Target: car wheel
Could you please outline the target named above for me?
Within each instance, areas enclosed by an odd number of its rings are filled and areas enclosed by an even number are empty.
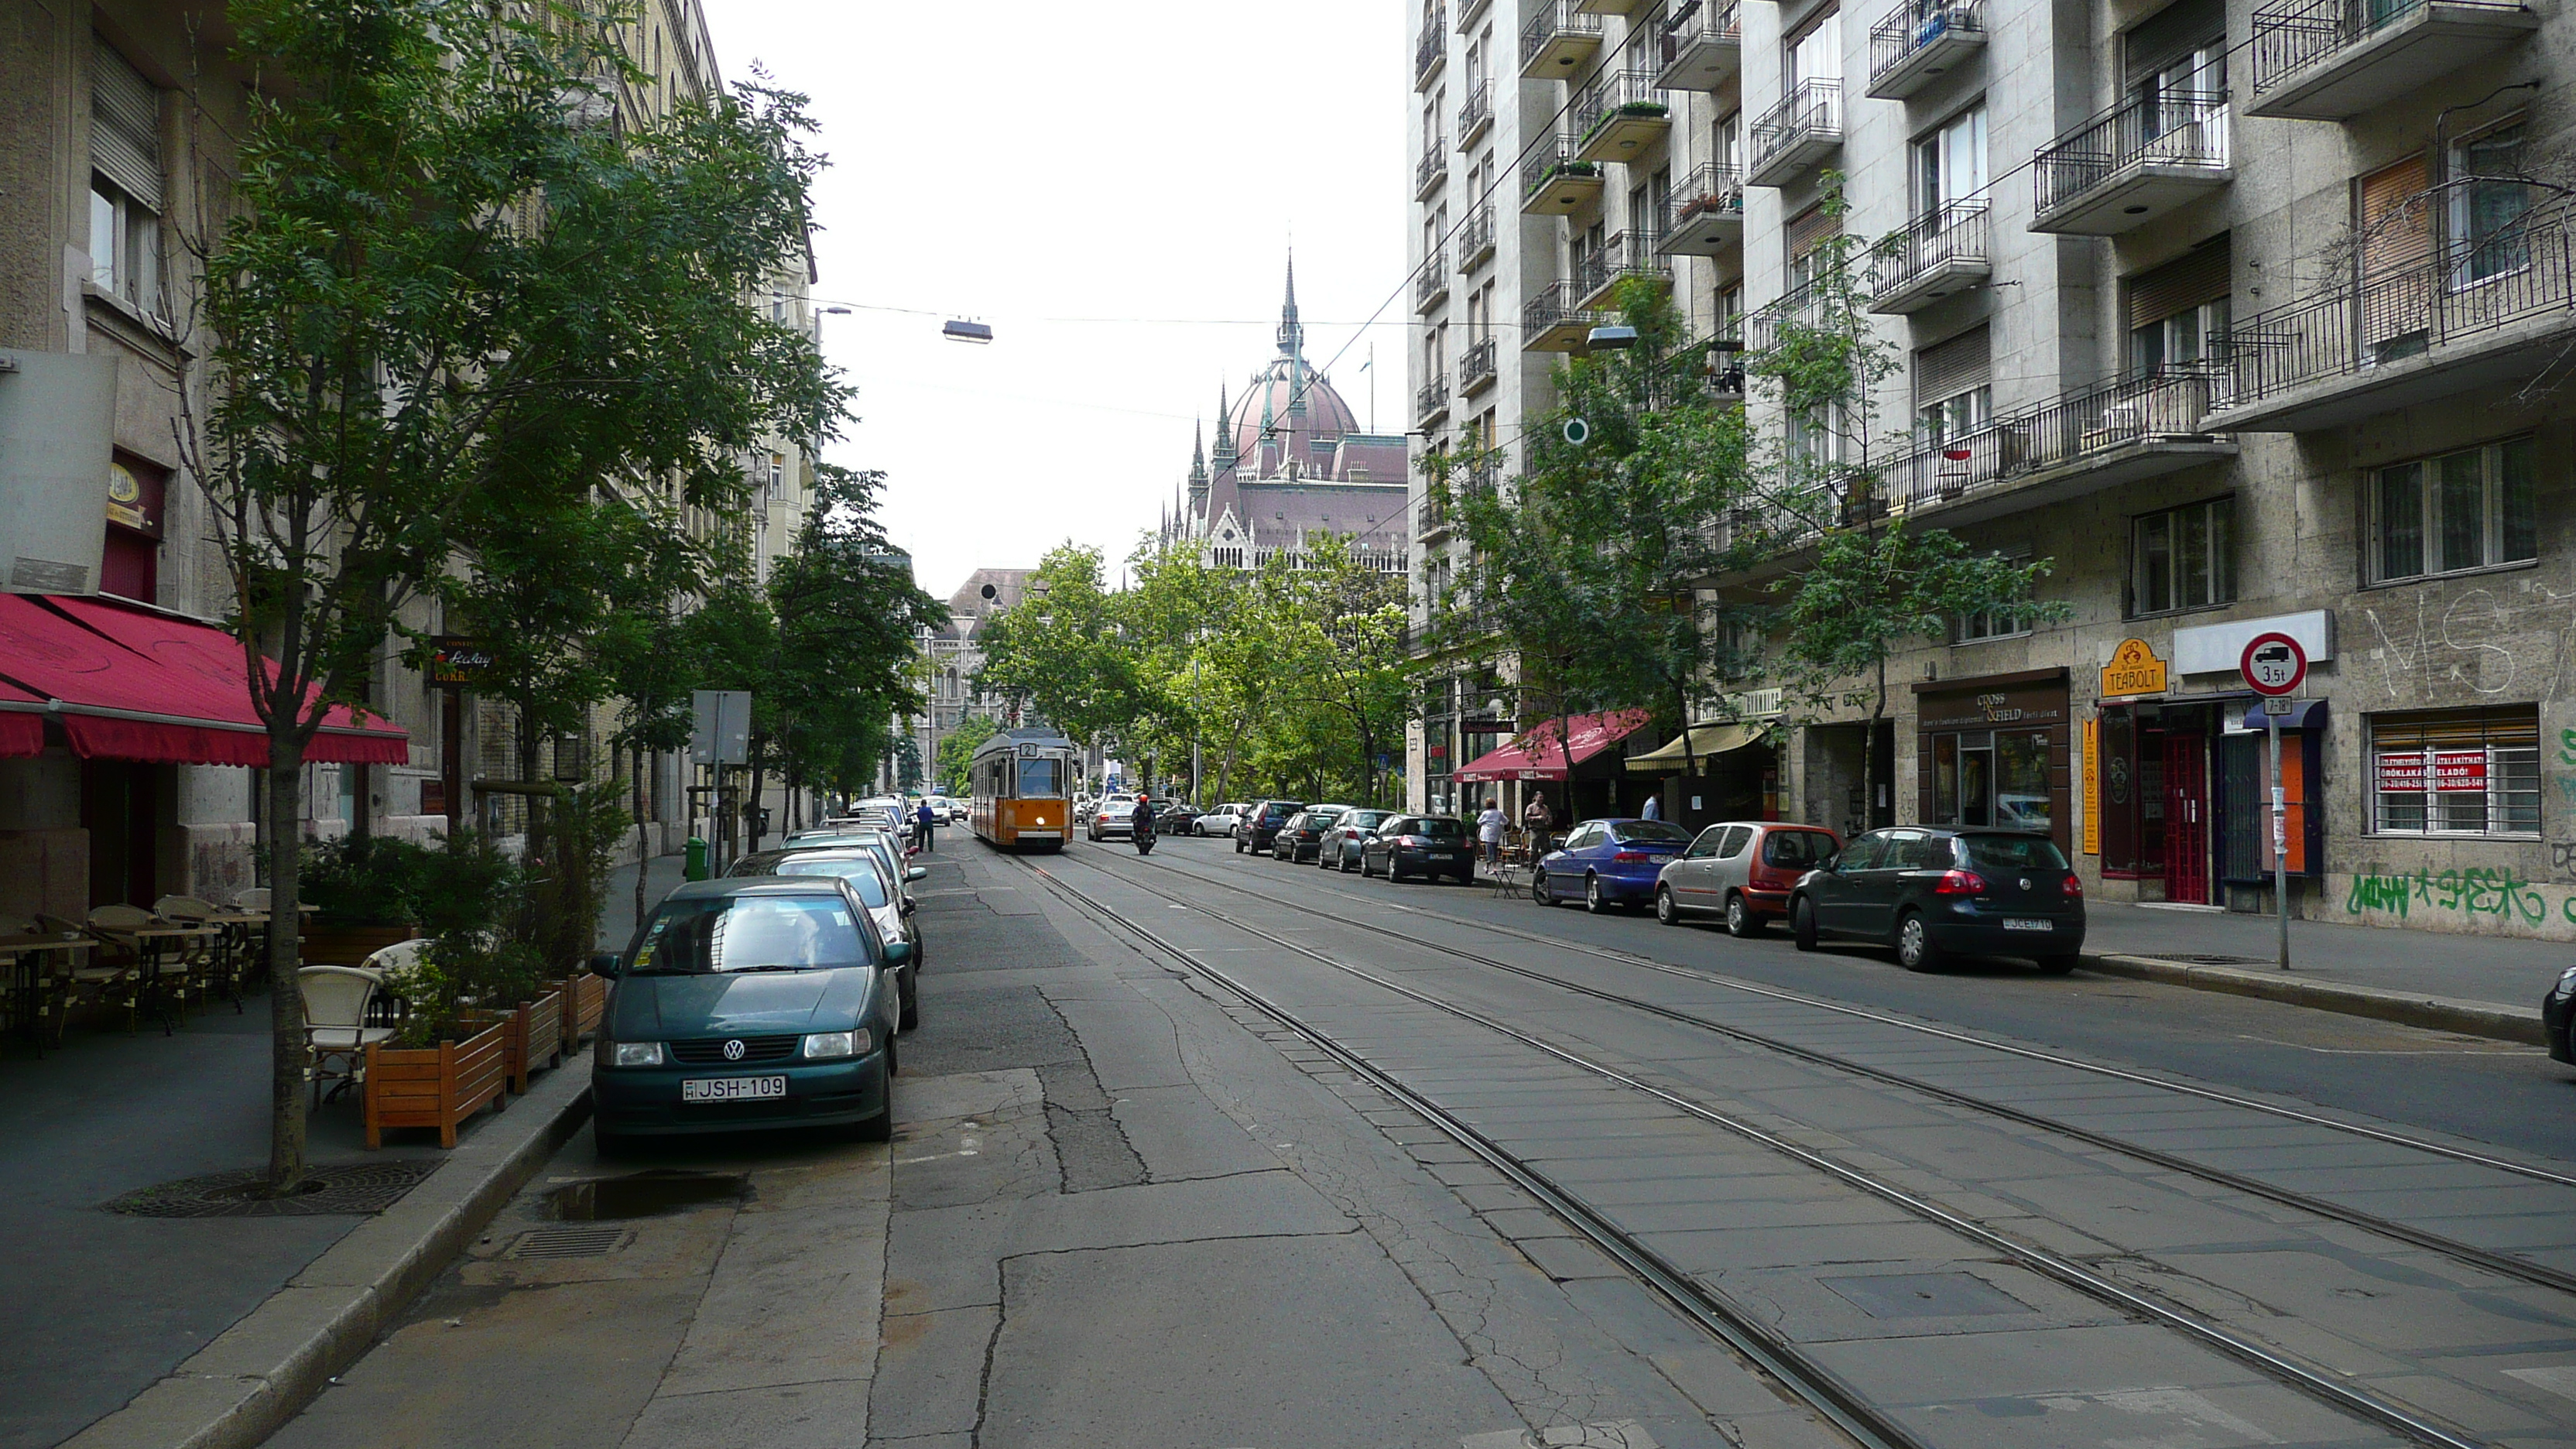
[[[1765,925],[1763,918],[1752,912],[1741,894],[1730,894],[1726,906],[1725,924],[1729,935],[1741,939],[1763,934]]]
[[[1246,845],[1244,841],[1241,837],[1237,837],[1234,842],[1234,852],[1238,854],[1245,853]]]
[[[1907,912],[1898,923],[1895,935],[1895,947],[1899,964],[1909,971],[1930,972],[1942,965],[1942,952],[1930,936],[1928,923],[1919,912]]]
[[[2071,973],[2080,963],[2080,956],[2075,953],[2064,953],[2051,956],[2036,958],[2036,965],[2043,974],[2060,975]]]
[[[1543,905],[1553,905],[1552,893],[1547,881],[1546,872],[1542,869],[1533,871],[1530,890],[1534,901]]]
[[[1800,895],[1792,900],[1790,913],[1795,944],[1798,951],[1811,952],[1818,949],[1818,931],[1812,901]]]
[[[1610,903],[1604,895],[1597,875],[1587,874],[1585,881],[1584,902],[1587,911],[1596,914],[1605,913],[1609,908]]]
[[[891,1084],[889,1081],[887,1106],[876,1115],[856,1122],[850,1129],[852,1138],[860,1143],[878,1144],[890,1142],[893,1135],[893,1127],[891,1109]]]
[[[1656,919],[1666,926],[1678,926],[1681,922],[1681,914],[1668,887],[1658,885],[1654,903]]]
[[[898,1020],[898,1029],[903,1032],[910,1032],[918,1028],[920,1020],[920,1010],[916,987],[905,990],[901,998]]]

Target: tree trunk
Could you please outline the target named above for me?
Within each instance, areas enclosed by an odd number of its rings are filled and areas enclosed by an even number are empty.
[[[639,924],[643,921],[647,908],[647,878],[653,857],[650,848],[650,832],[647,818],[648,798],[645,772],[651,768],[652,754],[647,747],[639,745],[636,749],[636,765],[634,794],[638,855],[635,889],[635,919]]]
[[[747,754],[749,765],[749,789],[741,805],[742,824],[750,846],[750,853],[756,853],[762,848],[763,832],[760,827],[759,807],[765,786],[767,742],[765,735],[753,734],[750,739]]]
[[[268,861],[271,897],[268,959],[272,1018],[272,1102],[268,1188],[280,1196],[294,1189],[305,1177],[307,1140],[306,1081],[307,1048],[299,978],[301,918],[299,909],[303,748],[294,738],[271,732],[268,777]]]

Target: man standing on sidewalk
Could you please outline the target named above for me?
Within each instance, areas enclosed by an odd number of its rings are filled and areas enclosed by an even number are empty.
[[[926,797],[918,805],[915,816],[915,832],[917,836],[919,849],[926,853],[935,853],[935,832],[937,817]]]

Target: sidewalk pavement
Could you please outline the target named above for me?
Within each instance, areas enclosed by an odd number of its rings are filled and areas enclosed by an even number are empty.
[[[638,864],[630,863],[614,868],[595,948],[602,951],[623,951],[630,942],[640,920],[635,907],[635,888]],[[646,873],[645,907],[647,912],[683,880],[684,856],[674,854],[653,858],[641,864]]]

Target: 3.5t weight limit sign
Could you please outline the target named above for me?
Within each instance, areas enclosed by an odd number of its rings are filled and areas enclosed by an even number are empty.
[[[2240,671],[2248,687],[2259,694],[2270,697],[2286,696],[2295,692],[2304,681],[2309,665],[2301,644],[2287,633],[2267,632],[2258,635],[2248,642],[2240,658]]]

